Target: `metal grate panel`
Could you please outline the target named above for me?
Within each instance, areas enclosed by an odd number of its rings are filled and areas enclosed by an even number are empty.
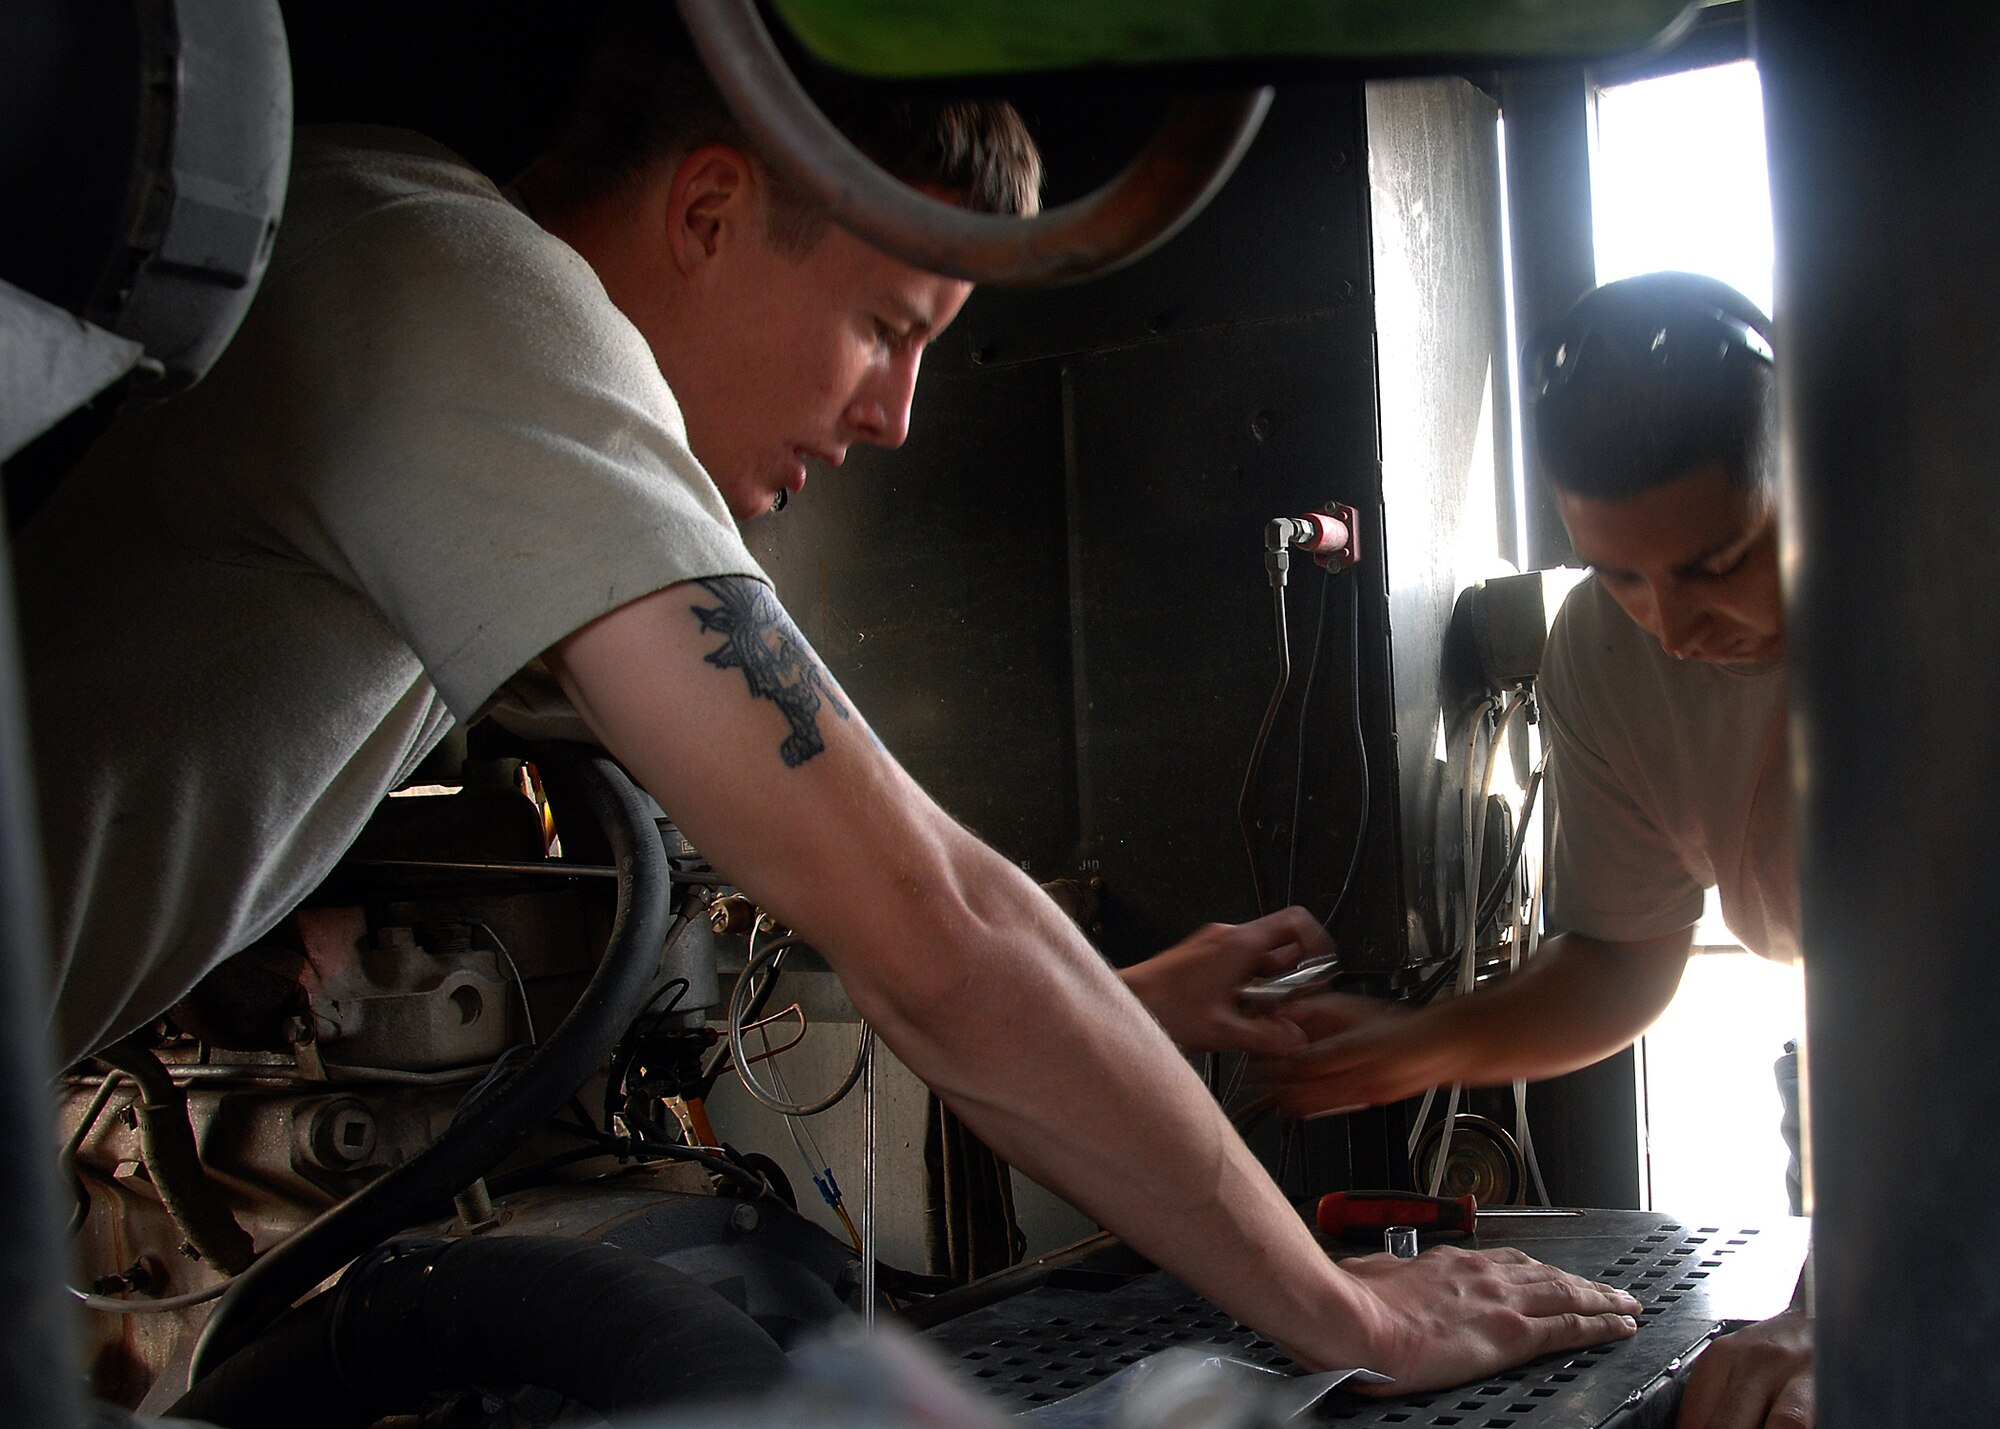
[[[1723,1322],[1759,1318],[1784,1307],[1804,1252],[1803,1222],[1766,1231],[1687,1224],[1647,1213],[1591,1212],[1556,1229],[1526,1233],[1508,1241],[1553,1264],[1632,1291],[1644,1307],[1639,1333],[1629,1341],[1542,1359],[1477,1384],[1393,1401],[1333,1395],[1318,1410],[1319,1423],[1455,1429],[1546,1429],[1607,1424],[1624,1411],[1627,1424],[1673,1370]],[[1277,1369],[1298,1369],[1277,1348],[1160,1271],[1133,1276],[1064,1267],[1020,1293],[933,1326],[926,1334],[963,1367],[970,1382],[1019,1410],[1059,1400],[1173,1345],[1210,1348]]]

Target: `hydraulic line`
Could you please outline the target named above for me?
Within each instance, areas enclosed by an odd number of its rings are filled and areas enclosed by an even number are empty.
[[[214,1370],[306,1291],[343,1265],[450,1199],[489,1170],[556,1114],[605,1062],[648,996],[661,951],[674,931],[674,889],[667,858],[649,803],[610,758],[582,746],[550,747],[543,758],[573,766],[583,799],[608,838],[619,874],[617,911],[604,957],[573,1008],[517,1073],[464,1111],[433,1145],[322,1215],[237,1278],[209,1319],[190,1364],[190,1385]]]
[[[250,1236],[234,1218],[202,1165],[189,1117],[187,1093],[173,1081],[161,1059],[135,1034],[100,1050],[96,1058],[132,1079],[140,1091],[134,1103],[141,1157],[160,1200],[185,1240],[204,1261],[232,1276],[246,1270],[256,1253]]]
[[[753,1061],[742,1039],[746,1022],[752,1014],[747,1010],[755,975],[769,964],[773,968],[759,992],[766,997],[776,975],[775,963],[789,947],[800,941],[795,933],[778,938],[753,955],[738,978],[730,998],[726,1022],[730,1054],[743,1087],[754,1099],[767,1108],[791,1118],[818,1115],[844,1099],[864,1076],[874,1038],[872,1029],[864,1020],[861,1024],[856,1056],[844,1078],[831,1092],[809,1103],[795,1103],[760,1083],[750,1069]]]

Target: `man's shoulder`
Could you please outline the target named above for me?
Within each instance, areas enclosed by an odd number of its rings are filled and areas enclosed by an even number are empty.
[[[505,202],[493,181],[448,147],[415,131],[380,125],[315,125],[302,127],[296,137],[292,164],[293,182],[309,194],[320,188],[373,194],[384,200],[433,194],[466,196]]]
[[[1625,678],[1651,663],[1656,646],[1593,576],[1573,586],[1551,626],[1543,663],[1544,692],[1555,691],[1560,699]]]
[[[492,180],[445,146],[414,132],[378,126],[317,126],[302,130],[294,153],[290,191],[273,261],[271,282],[327,253],[357,247],[379,256],[429,253],[442,261],[511,261],[559,250],[561,246],[510,200]]]

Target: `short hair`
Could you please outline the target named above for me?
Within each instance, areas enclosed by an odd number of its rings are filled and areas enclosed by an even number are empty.
[[[1733,288],[1712,278],[1682,272],[1658,272],[1609,283],[1586,293],[1560,322],[1534,340],[1525,365],[1533,437],[1543,472],[1554,486],[1572,494],[1610,501],[1623,500],[1714,465],[1737,490],[1769,489],[1774,485],[1777,447],[1774,355],[1770,318]]]
[[[600,16],[567,118],[548,151],[560,160],[564,176],[558,202],[587,203],[615,191],[655,164],[673,161],[707,144],[722,143],[756,154],[773,187],[768,237],[779,250],[797,258],[814,248],[832,219],[808,194],[763,157],[717,90],[669,0],[610,0]],[[860,150],[904,183],[942,188],[975,212],[1023,215],[1037,213],[1042,173],[1039,151],[1016,109],[1002,101],[945,101],[886,94],[880,88],[821,71],[800,78],[830,121]]]

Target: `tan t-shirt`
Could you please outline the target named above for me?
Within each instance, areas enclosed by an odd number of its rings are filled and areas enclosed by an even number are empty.
[[[1549,926],[1611,941],[1635,941],[1675,932],[1699,921],[1706,887],[1718,887],[1725,922],[1747,948],[1778,961],[1800,958],[1798,902],[1787,759],[1787,678],[1782,662],[1743,668],[1672,659],[1593,578],[1573,589],[1552,628],[1540,682],[1551,799],[1557,822],[1548,881]]]
[[[180,399],[124,417],[24,532],[18,554],[26,664],[52,900],[56,1050],[67,1062],[161,1013],[217,963],[265,933],[322,878],[375,806],[455,720],[469,720],[541,651],[598,616],[667,585],[707,575],[760,575],[714,485],[688,450],[682,416],[642,337],[615,309],[589,266],[444,148],[398,130],[348,130],[301,138],[275,258],[244,326],[206,380]]]

